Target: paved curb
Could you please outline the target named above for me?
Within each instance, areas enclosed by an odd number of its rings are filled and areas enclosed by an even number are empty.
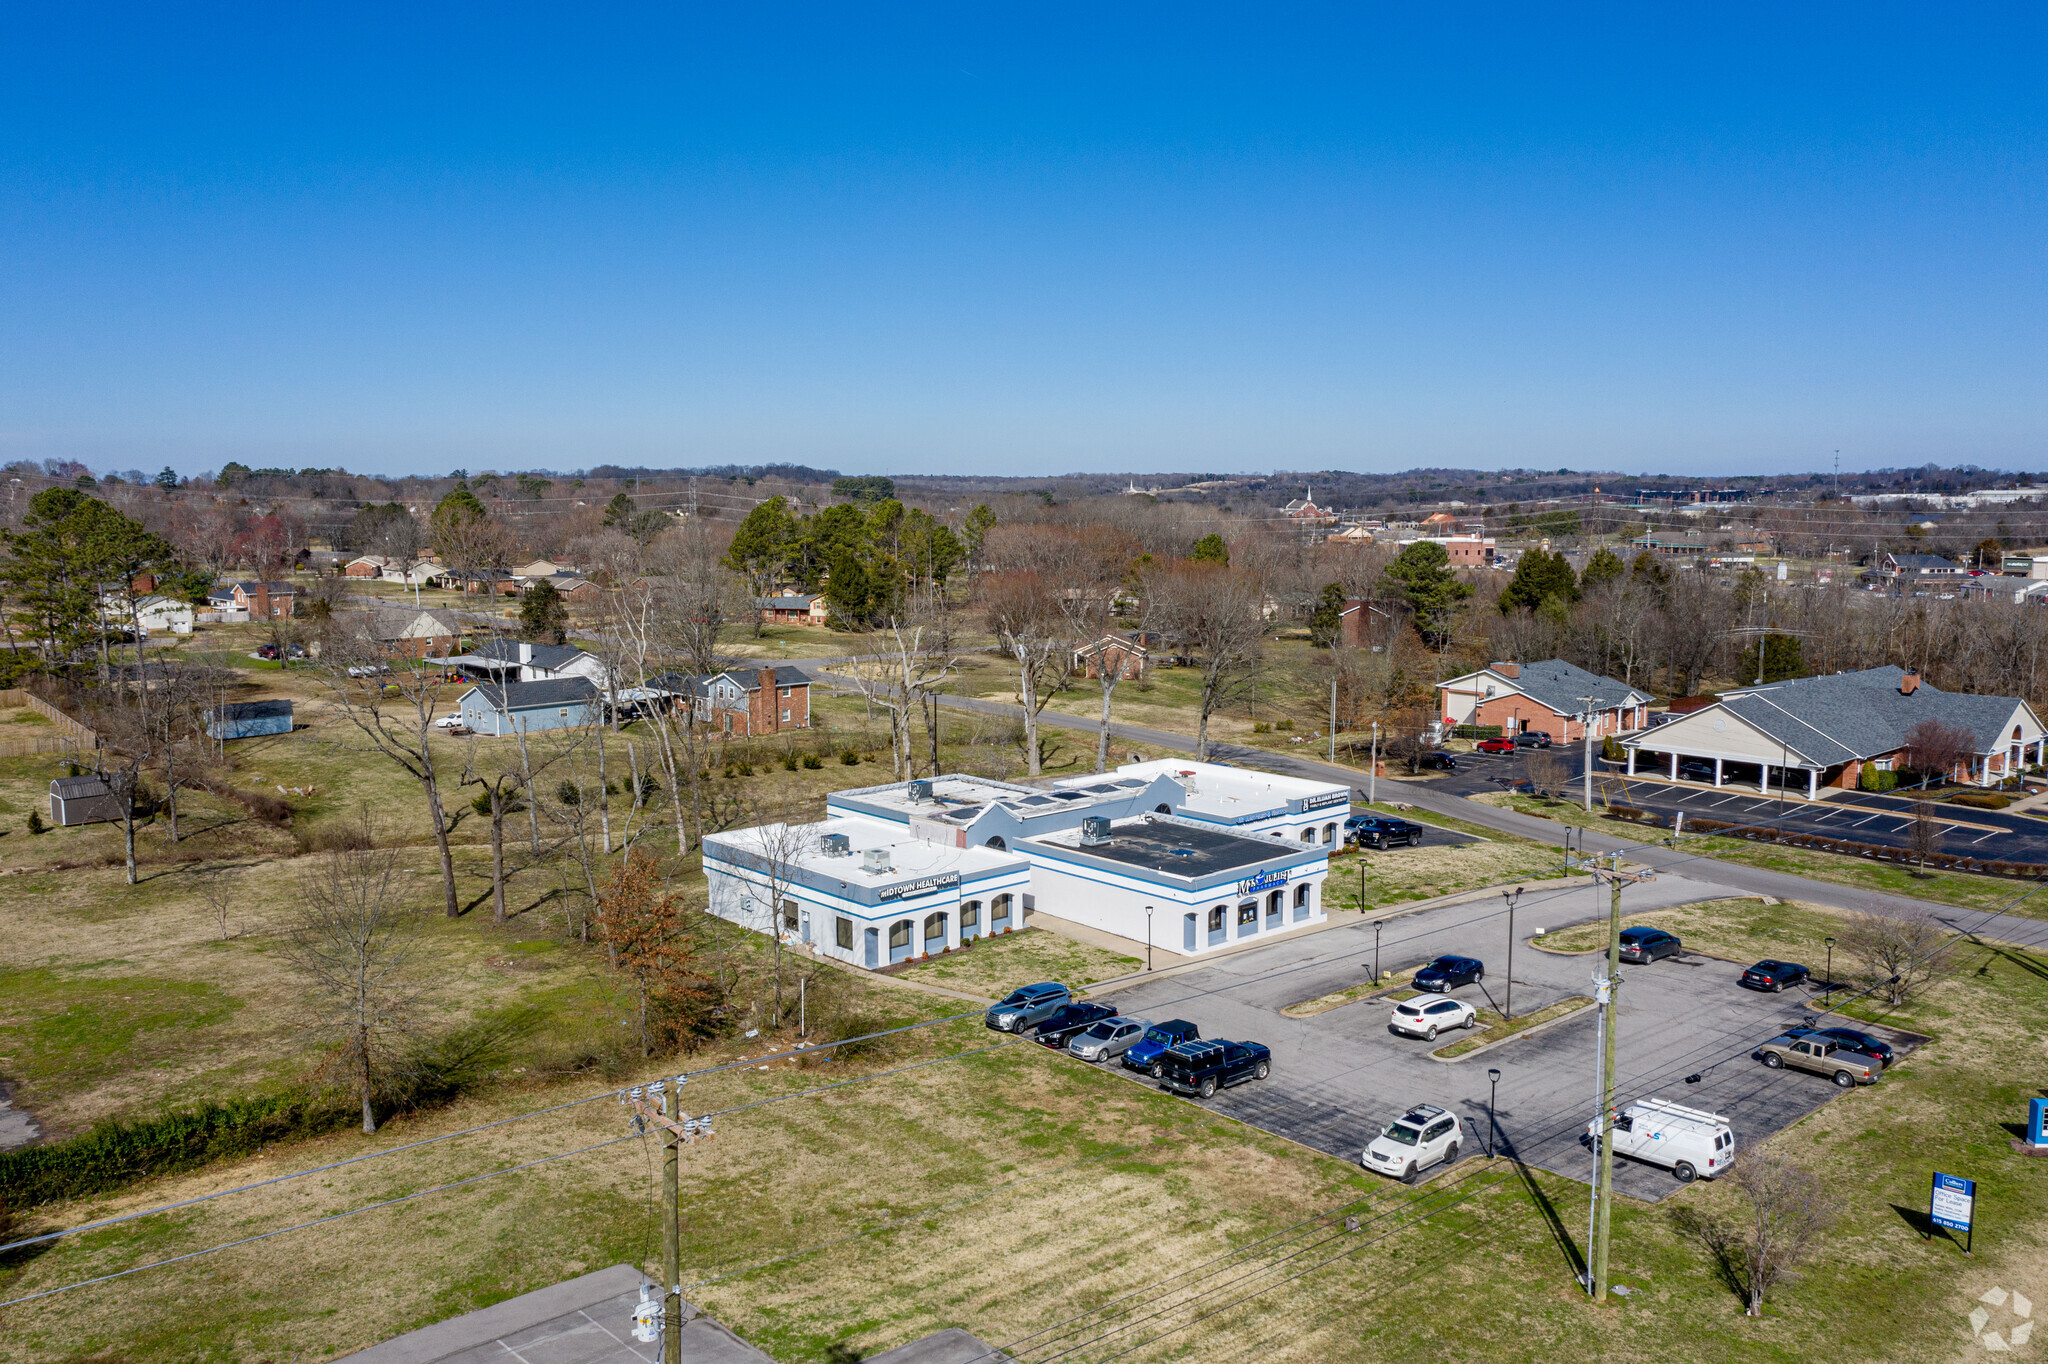
[[[1588,997],[1585,1004],[1544,1022],[1484,1044],[1457,1057],[1442,1057],[1431,1051],[1429,1058],[1443,1064],[1461,1064],[1492,1050],[1540,1033],[1579,1016],[1589,1007],[1594,1007],[1596,1002]]]

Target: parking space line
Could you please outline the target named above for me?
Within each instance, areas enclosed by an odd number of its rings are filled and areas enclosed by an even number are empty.
[[[1996,836],[1997,830],[1990,833],[1987,833],[1972,841],[1972,846],[1982,842],[1991,837]]]
[[[1741,797],[1732,795],[1720,801],[1714,803],[1713,808],[1717,808]]]
[[[1873,814],[1862,820],[1857,822],[1849,827],[1856,828],[1860,828],[1865,824],[1869,823],[1878,818],[1883,817],[1879,814]]]
[[[1902,832],[1912,827],[1911,821],[1902,821],[1897,827],[1889,832],[1896,834]]]

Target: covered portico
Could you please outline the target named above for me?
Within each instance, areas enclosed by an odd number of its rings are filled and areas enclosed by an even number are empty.
[[[1657,749],[1646,743],[1624,745],[1628,748],[1627,775],[1659,775],[1676,782],[1687,777],[1681,773],[1681,764],[1712,764],[1711,784],[1717,788],[1727,785],[1754,785],[1761,793],[1818,799],[1819,789],[1828,776],[1828,769],[1789,751],[1777,763],[1763,762],[1752,756],[1686,748]],[[1708,774],[1695,768],[1695,779],[1706,780]]]
[[[1818,798],[1821,787],[1839,779],[1845,762],[1854,756],[1818,734],[1806,750],[1793,741],[1792,733],[1777,733],[1723,705],[1716,704],[1655,729],[1622,739],[1629,776],[1655,775],[1674,780],[1710,782],[1714,787],[1749,786],[1761,792],[1811,800]]]

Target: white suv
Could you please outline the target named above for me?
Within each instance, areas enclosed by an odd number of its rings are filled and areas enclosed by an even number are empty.
[[[1455,1028],[1471,1029],[1477,1023],[1477,1009],[1461,999],[1420,997],[1396,1004],[1390,1018],[1390,1029],[1397,1033],[1435,1040],[1440,1031]]]
[[[1410,1178],[1420,1169],[1440,1162],[1447,1167],[1456,1162],[1462,1138],[1462,1127],[1456,1116],[1438,1106],[1425,1104],[1415,1106],[1400,1118],[1383,1126],[1382,1135],[1367,1146],[1361,1156],[1361,1164],[1368,1169],[1397,1178]]]

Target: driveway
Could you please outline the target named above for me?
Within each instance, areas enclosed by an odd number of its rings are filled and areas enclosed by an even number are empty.
[[[1529,1164],[1578,1180],[1589,1180],[1593,1158],[1577,1141],[1595,1111],[1596,1009],[1586,1008],[1551,1026],[1454,1063],[1431,1058],[1432,1043],[1390,1034],[1386,1001],[1360,1001],[1303,1020],[1285,1017],[1282,1008],[1358,984],[1372,975],[1375,933],[1363,919],[1307,937],[1282,940],[1170,978],[1137,981],[1102,992],[1122,1010],[1156,1021],[1186,1017],[1209,1036],[1261,1041],[1274,1052],[1271,1077],[1220,1092],[1207,1106],[1257,1127],[1351,1162],[1383,1123],[1419,1101],[1439,1104],[1460,1115],[1466,1131],[1462,1157],[1483,1153],[1487,1135],[1488,1069],[1501,1070],[1498,1116],[1503,1146]],[[1737,987],[1738,965],[1689,955],[1623,970],[1618,1041],[1618,1100],[1661,1097],[1725,1114],[1742,1144],[1758,1141],[1825,1103],[1841,1091],[1822,1077],[1766,1070],[1748,1059],[1754,1046],[1799,1021],[1811,1006],[1805,991],[1766,996]],[[1606,888],[1575,887],[1524,894],[1516,912],[1512,1009],[1523,1015],[1575,994],[1589,994],[1599,954],[1566,955],[1536,950],[1527,941],[1534,932],[1606,917]],[[1489,965],[1484,982],[1455,992],[1477,1003],[1506,1001],[1507,920],[1498,901],[1442,907],[1386,924],[1378,944],[1382,970],[1397,971],[1450,951],[1479,958]],[[1623,912],[1632,913],[1740,893],[1733,887],[1674,875],[1626,888]],[[1681,1188],[1667,1170],[1621,1161],[1616,1176],[1619,1190],[1652,1202]]]

